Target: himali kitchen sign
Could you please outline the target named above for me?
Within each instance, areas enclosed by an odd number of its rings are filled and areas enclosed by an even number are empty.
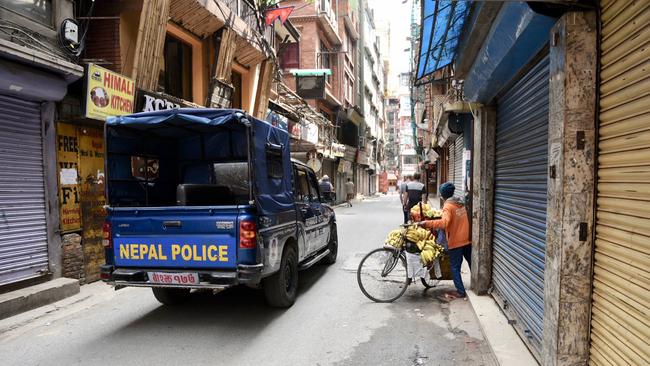
[[[105,120],[111,116],[118,116],[133,113],[135,89],[135,84],[133,80],[124,76],[101,67],[94,64],[88,64],[86,92],[86,104],[85,117],[100,120]]]

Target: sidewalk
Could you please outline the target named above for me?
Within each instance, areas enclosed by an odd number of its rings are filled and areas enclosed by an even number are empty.
[[[537,362],[511,325],[509,324],[508,320],[492,297],[488,295],[484,296],[478,296],[471,289],[467,291],[469,300],[479,322],[481,330],[500,366],[538,366]],[[466,262],[464,262],[462,272],[463,281],[468,289],[470,288],[470,272]]]

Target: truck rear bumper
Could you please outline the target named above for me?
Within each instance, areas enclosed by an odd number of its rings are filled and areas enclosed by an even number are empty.
[[[187,269],[179,270],[166,269],[116,268],[111,265],[104,265],[100,267],[100,278],[105,282],[112,285],[117,286],[148,287],[168,287],[205,289],[220,289],[242,284],[247,284],[254,285],[260,283],[262,275],[263,264],[255,265],[238,265],[237,270],[226,270],[208,271],[204,270],[196,271],[189,271],[198,273],[199,277],[199,283],[190,285],[190,284],[177,285],[173,284],[162,284],[150,282],[148,276],[148,272],[183,273],[188,271]]]

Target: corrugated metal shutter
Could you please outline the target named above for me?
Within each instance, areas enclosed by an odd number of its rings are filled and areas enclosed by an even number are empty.
[[[41,274],[48,270],[48,256],[43,164],[42,133],[39,104],[11,97],[0,95],[0,285],[9,283]]]
[[[601,2],[602,15],[600,109],[597,209],[591,336],[590,365],[637,364],[647,364],[650,359],[650,28],[650,1],[615,1]]]
[[[455,156],[454,167],[454,177],[453,181],[455,188],[454,196],[459,197],[464,197],[463,171],[463,157],[464,143],[463,136],[461,133],[456,139],[454,143],[454,152]]]
[[[495,193],[494,227],[493,236],[493,282],[496,296],[506,312],[515,322],[515,327],[528,342],[534,353],[540,354],[543,330],[545,245],[547,186],[549,90],[549,59],[547,55],[533,67],[504,94],[497,102]]]
[[[454,181],[455,173],[455,144],[452,142],[448,142],[448,152],[449,156],[448,163],[448,174],[447,181],[452,182]]]

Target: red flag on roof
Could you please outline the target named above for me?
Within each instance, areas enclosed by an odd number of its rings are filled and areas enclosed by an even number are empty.
[[[265,22],[267,26],[271,25],[279,18],[283,26],[284,24],[294,9],[294,6],[288,6],[286,7],[281,7],[277,8],[269,9],[265,11]]]

